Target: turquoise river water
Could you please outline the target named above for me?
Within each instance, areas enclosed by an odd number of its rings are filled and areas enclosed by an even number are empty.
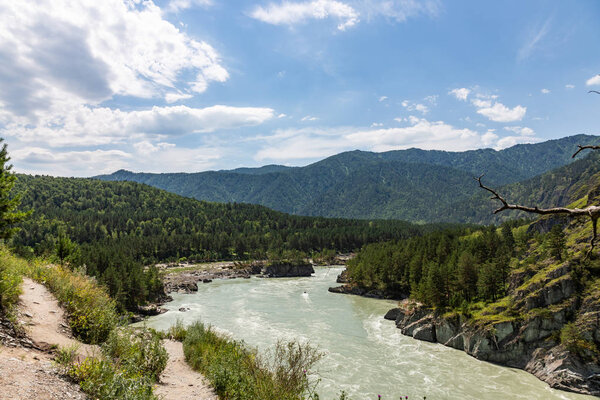
[[[392,321],[383,320],[384,313],[394,306],[395,302],[327,292],[343,268],[318,268],[312,277],[300,278],[216,280],[209,284],[199,284],[199,292],[192,294],[173,294],[174,301],[165,305],[169,312],[146,320],[145,325],[161,330],[167,329],[179,318],[186,324],[197,320],[212,325],[215,329],[262,351],[267,351],[278,339],[308,341],[326,354],[315,370],[321,380],[317,390],[323,400],[333,400],[343,388],[353,400],[376,399],[379,393],[384,400],[407,396],[411,399],[459,399],[464,400],[521,399],[525,400],[584,399],[594,398],[555,390],[526,372],[479,361],[463,352],[440,345],[415,340],[401,334]],[[187,312],[177,311],[182,307],[189,307]]]

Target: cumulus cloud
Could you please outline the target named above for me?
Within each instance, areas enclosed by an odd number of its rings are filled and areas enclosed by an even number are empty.
[[[565,87],[567,89],[571,89],[575,88],[575,86],[571,84],[566,84]]]
[[[459,100],[464,101],[466,101],[468,97],[471,92],[471,90],[466,88],[454,88],[456,89],[452,89],[449,93]]]
[[[510,127],[504,127],[504,129],[513,132],[522,136],[531,136],[535,135],[535,131],[533,129],[526,127],[516,126],[512,126]]]
[[[596,75],[586,81],[586,85],[589,86],[600,85],[600,74],[599,74],[597,75]]]
[[[249,14],[254,18],[263,22],[275,25],[294,25],[305,22],[311,19],[321,19],[333,18],[339,21],[337,28],[342,31],[355,25],[359,22],[359,15],[357,11],[349,5],[340,1],[330,0],[316,0],[304,2],[283,2],[279,4],[271,3],[267,7],[258,6]]]
[[[390,128],[381,128],[376,125],[370,128],[343,127],[337,128],[310,128],[277,130],[274,135],[261,138],[265,143],[255,156],[256,161],[279,161],[321,158],[341,152],[358,148],[373,151],[386,151],[416,147],[426,149],[442,149],[452,151],[460,151],[478,148],[486,145],[483,140],[490,139],[473,130],[457,128],[442,121],[430,121],[426,119],[412,116],[408,118],[396,119],[405,126]]]
[[[24,124],[10,123],[0,131],[1,135],[12,136],[23,142],[42,142],[54,147],[67,146],[88,146],[124,143],[130,138],[176,136],[197,133],[204,133],[249,126],[258,125],[274,117],[274,110],[269,108],[235,107],[217,105],[205,108],[192,108],[185,106],[155,107],[148,110],[134,111],[124,111],[102,107],[93,108],[82,106],[64,115],[44,117],[38,125],[33,126]]]
[[[387,100],[389,98],[386,96],[381,96],[378,101],[381,102],[383,102]]]
[[[548,89],[544,88],[542,90],[541,88],[541,93],[544,94],[548,94],[552,92]]]
[[[193,92],[203,92],[211,82],[222,82],[228,79],[228,73],[222,65],[218,53],[208,43],[191,38],[164,19],[161,10],[150,1],[141,2],[116,0],[88,1],[57,0],[50,2],[25,1],[0,3],[0,58],[11,61],[11,68],[0,71],[0,100],[4,108],[16,115],[30,115],[40,110],[56,110],[72,104],[97,104],[116,95],[150,98],[173,92],[172,88],[185,88]]]
[[[319,118],[312,116],[308,115],[301,118],[302,123],[303,122],[310,121],[317,121]]]
[[[491,120],[497,122],[513,122],[522,120],[526,113],[526,107],[518,105],[513,108],[510,108],[499,102],[494,103],[490,100],[473,99],[472,103],[478,108],[477,112]]]

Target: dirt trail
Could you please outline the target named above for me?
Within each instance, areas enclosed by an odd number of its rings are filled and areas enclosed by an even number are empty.
[[[0,346],[0,400],[25,399],[34,398],[38,400],[49,399],[63,399],[67,398],[80,399],[85,398],[77,386],[65,381],[55,371],[51,362],[52,358],[50,354],[21,348],[11,349]],[[38,348],[51,349],[55,344],[62,347],[77,345],[81,356],[90,356],[100,353],[98,346],[83,344],[72,337],[63,309],[53,295],[42,285],[25,277],[19,308],[21,319],[25,324],[27,335]],[[160,383],[155,386],[155,393],[165,400],[218,400],[217,396],[202,375],[192,370],[185,362],[182,343],[166,340],[163,343],[169,355],[168,364],[160,379]]]
[[[192,370],[189,365],[185,362],[182,343],[170,340],[164,340],[163,344],[169,354],[169,358],[167,366],[161,377],[161,382],[155,388],[155,393],[166,400],[217,400],[218,398],[203,376]]]
[[[48,348],[53,345],[57,345],[62,347],[73,346],[79,346],[79,355],[92,355],[99,350],[97,346],[83,344],[72,337],[63,309],[53,295],[42,285],[25,277],[22,288],[22,294],[20,298],[20,311],[27,326],[26,328],[27,334],[32,341],[42,348]]]

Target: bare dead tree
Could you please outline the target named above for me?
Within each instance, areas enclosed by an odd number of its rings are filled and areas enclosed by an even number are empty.
[[[576,208],[572,209],[563,207],[544,208],[534,207],[530,207],[508,203],[497,191],[486,186],[482,182],[483,174],[477,178],[473,178],[478,181],[480,187],[485,190],[493,194],[491,199],[499,201],[502,206],[495,210],[494,215],[505,210],[516,210],[543,215],[558,214],[562,214],[566,215],[570,218],[586,216],[590,218],[592,222],[593,234],[590,243],[590,248],[586,256],[587,259],[594,249],[597,236],[597,222],[600,215],[600,206],[594,206],[594,205],[583,208]],[[584,148],[596,148],[600,149],[600,146],[596,146],[592,147],[588,146],[580,146],[580,152]]]

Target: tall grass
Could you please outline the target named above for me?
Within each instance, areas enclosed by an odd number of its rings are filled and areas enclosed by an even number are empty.
[[[106,290],[92,278],[78,271],[72,271],[65,267],[53,265],[49,266],[33,265],[29,273],[32,278],[46,285],[68,312],[68,320],[73,334],[80,340],[86,343],[98,344],[105,341],[118,322],[118,315],[115,301],[111,299]]]
[[[287,344],[278,344],[270,357],[261,358],[254,352],[248,350],[242,343],[230,340],[216,334],[211,328],[196,322],[187,329],[183,344],[186,361],[196,370],[201,372],[210,381],[221,400],[290,400],[317,399],[313,386],[307,376],[307,371],[321,358],[321,354],[310,346],[294,342]]]
[[[27,269],[27,262],[10,254],[4,247],[0,247],[0,316],[4,316],[11,320],[15,319],[14,311],[20,295],[21,294],[22,276],[24,270]]]
[[[81,361],[76,360],[74,349],[60,349],[56,360],[65,373],[78,382],[83,391],[93,399],[112,400],[159,400],[153,393],[153,385],[166,366],[168,356],[166,351],[161,344],[159,335],[152,331],[144,329],[138,330],[125,328],[113,330],[101,348],[101,354],[96,357],[89,357]]]

